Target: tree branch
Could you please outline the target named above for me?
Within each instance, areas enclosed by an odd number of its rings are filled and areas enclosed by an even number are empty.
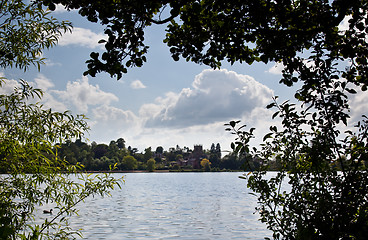
[[[180,14],[178,13],[173,15],[172,15],[169,17],[163,20],[156,20],[145,17],[144,18],[146,21],[157,24],[158,25],[164,24],[172,20]]]

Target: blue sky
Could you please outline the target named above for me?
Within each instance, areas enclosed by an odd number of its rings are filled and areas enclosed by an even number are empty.
[[[73,33],[64,35],[57,46],[42,53],[47,60],[41,71],[31,67],[26,73],[20,70],[8,69],[1,73],[9,79],[9,87],[20,79],[24,79],[45,90],[44,105],[58,111],[71,110],[73,114],[83,113],[89,118],[90,132],[86,135],[89,140],[99,143],[108,143],[121,137],[125,139],[128,146],[136,147],[141,151],[150,146],[154,149],[158,146],[163,146],[165,150],[176,146],[193,148],[193,144],[201,144],[208,150],[212,143],[220,143],[223,150],[230,149],[230,144],[235,137],[225,130],[224,123],[234,120],[241,120],[250,127],[257,127],[257,135],[262,138],[272,123],[271,119],[272,111],[264,109],[266,105],[272,101],[272,96],[280,96],[280,100],[292,99],[295,90],[279,84],[280,70],[274,63],[267,64],[257,63],[252,65],[238,64],[231,65],[224,63],[221,70],[213,70],[206,66],[192,63],[181,60],[176,62],[171,59],[169,49],[162,42],[165,35],[163,26],[147,28],[146,39],[150,47],[146,62],[142,68],[129,69],[127,74],[120,80],[113,79],[107,74],[98,74],[95,78],[82,76],[91,51],[97,51],[103,47],[96,42],[104,37],[102,26],[91,23],[80,17],[75,11],[67,12],[59,8],[53,15],[60,19],[69,20],[73,23]],[[367,99],[365,95],[354,97],[353,104],[358,110],[353,114],[365,113],[364,103]]]

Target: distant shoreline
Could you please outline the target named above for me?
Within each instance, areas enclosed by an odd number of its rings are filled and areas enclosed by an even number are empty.
[[[202,173],[206,171],[202,171],[199,169],[197,170],[160,170],[150,171],[152,172],[145,170],[126,170],[108,171],[88,171],[85,173],[178,173],[189,172]],[[237,170],[231,170],[227,171],[208,171],[211,172],[243,172],[245,171]]]

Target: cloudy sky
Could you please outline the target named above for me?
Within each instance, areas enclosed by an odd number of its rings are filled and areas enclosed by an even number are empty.
[[[293,98],[294,89],[278,84],[281,68],[273,63],[267,64],[258,63],[251,66],[238,64],[232,66],[224,63],[221,70],[213,70],[205,66],[182,61],[176,62],[171,59],[169,50],[162,42],[165,32],[163,27],[150,27],[146,33],[146,39],[150,47],[147,62],[143,67],[129,70],[121,80],[112,79],[106,74],[99,74],[95,78],[83,76],[90,51],[97,51],[102,48],[97,42],[104,37],[102,27],[88,22],[82,18],[75,12],[67,12],[60,9],[53,14],[58,18],[70,20],[74,25],[73,34],[65,34],[60,40],[58,46],[44,52],[43,56],[48,59],[40,71],[33,67],[27,72],[10,69],[0,73],[9,79],[9,86],[19,79],[24,79],[43,89],[46,93],[43,99],[44,105],[58,111],[70,110],[75,114],[84,113],[89,119],[90,131],[87,135],[89,142],[108,143],[121,137],[125,139],[128,146],[136,147],[141,151],[150,146],[154,149],[158,146],[163,146],[165,150],[176,145],[193,148],[193,144],[201,144],[208,150],[212,143],[220,143],[223,150],[230,149],[230,144],[235,137],[225,130],[224,124],[232,120],[240,120],[249,127],[256,127],[260,138],[266,133],[270,124],[272,112],[264,108],[272,100],[272,96],[280,96],[281,101]],[[354,99],[356,105],[360,112],[364,112],[364,104],[368,98],[360,96]]]

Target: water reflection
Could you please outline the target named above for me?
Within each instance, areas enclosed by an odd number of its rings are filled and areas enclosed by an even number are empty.
[[[112,197],[88,199],[85,203],[79,206],[80,211],[78,216],[72,218],[71,225],[75,228],[83,228],[83,236],[87,239],[223,239],[261,239],[271,235],[264,225],[257,220],[258,214],[253,214],[256,201],[255,197],[249,194],[245,180],[239,179],[240,173],[130,173],[125,175],[126,182],[122,188],[113,192]]]

